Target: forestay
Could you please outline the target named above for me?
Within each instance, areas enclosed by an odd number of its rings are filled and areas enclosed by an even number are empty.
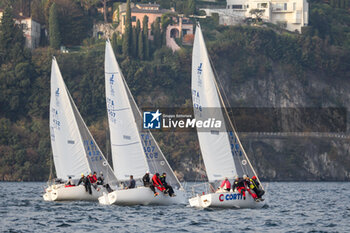
[[[109,41],[106,42],[105,61],[105,76],[106,98],[109,125],[110,129],[111,142],[113,162],[114,170],[118,180],[122,181],[129,180],[129,176],[133,175],[135,179],[141,179],[149,168],[145,157],[140,137],[132,110],[130,104],[125,86],[124,87],[123,77]]]

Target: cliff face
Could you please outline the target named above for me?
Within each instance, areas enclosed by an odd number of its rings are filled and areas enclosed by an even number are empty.
[[[291,136],[287,137],[257,137],[242,136],[241,139],[246,151],[257,171],[261,179],[286,181],[291,180],[350,180],[350,146],[349,139],[343,138],[310,136],[306,137]],[[286,107],[290,108],[311,107],[342,107],[349,108],[350,100],[350,86],[349,77],[330,77],[321,72],[314,71],[306,72],[302,77],[298,76],[286,65],[278,63],[271,63],[271,70],[267,76],[257,75],[238,82],[233,78],[229,68],[234,66],[234,60],[231,65],[226,67],[218,66],[222,69],[218,73],[228,96],[231,107],[254,107],[259,108],[266,107],[281,108]],[[300,119],[287,115],[280,123],[281,131],[286,132],[302,128],[305,119]],[[326,118],[335,116],[325,114]]]

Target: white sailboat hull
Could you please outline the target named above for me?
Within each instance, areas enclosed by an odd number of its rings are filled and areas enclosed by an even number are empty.
[[[45,201],[97,201],[100,196],[101,196],[103,192],[99,190],[99,192],[92,187],[92,192],[91,196],[88,192],[85,191],[85,187],[82,185],[78,186],[66,187],[62,184],[60,185],[52,185],[47,188],[43,197]]]
[[[184,190],[174,190],[176,195],[175,197],[171,197],[160,192],[158,196],[155,197],[153,191],[148,187],[138,187],[133,189],[117,190],[110,193],[105,193],[98,199],[100,204],[107,205],[163,205],[182,204],[186,204],[186,196]]]
[[[249,208],[253,209],[257,208],[261,208],[266,205],[266,201],[261,201],[257,202],[253,199],[249,193],[246,193],[246,199],[244,199],[242,195],[236,192],[223,192],[221,193],[214,193],[206,194],[201,196],[197,195],[197,196],[189,199],[189,203],[191,207],[210,208],[210,207],[215,208]]]

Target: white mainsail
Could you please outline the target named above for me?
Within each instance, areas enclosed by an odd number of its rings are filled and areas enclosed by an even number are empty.
[[[55,168],[56,168],[57,178],[66,179],[70,176],[74,178],[79,178],[80,174],[94,171],[98,172],[103,172],[106,182],[112,183],[116,183],[117,181],[112,170],[92,136],[83,120],[68,91],[61,75],[56,59],[54,57],[52,61],[51,78],[51,88],[50,111],[50,126],[51,142],[53,153]]]
[[[195,34],[192,57],[192,96],[194,108],[194,114],[197,120],[207,117],[212,117],[215,113],[215,118],[223,120],[224,118],[221,110],[218,109],[222,108],[216,87],[214,78],[214,74],[209,60],[203,36],[199,26],[197,26]],[[203,132],[197,130],[200,146],[209,182],[212,182],[223,179],[227,177],[232,179],[237,174],[231,150],[231,147],[224,120],[223,125],[220,131],[212,132]]]
[[[105,59],[105,76],[106,96],[106,100],[110,132],[112,152],[114,170],[118,180],[122,181],[129,180],[129,176],[133,175],[135,179],[141,179],[149,168],[145,156],[135,119],[124,83],[122,74],[109,41],[106,42]]]

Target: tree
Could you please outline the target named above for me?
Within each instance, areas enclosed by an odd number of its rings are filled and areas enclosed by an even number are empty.
[[[186,7],[185,12],[186,16],[193,15],[195,14],[196,8],[195,0],[188,0],[187,3],[187,9]]]
[[[117,54],[118,43],[117,34],[115,33],[113,33],[112,38],[111,44],[113,49],[114,53]]]
[[[139,34],[138,41],[138,55],[139,59],[143,60],[144,58],[144,36],[142,32],[142,30]]]
[[[49,19],[49,34],[50,46],[55,49],[59,49],[59,48],[61,44],[61,37],[59,29],[58,15],[57,8],[55,3],[53,3],[50,8]]]
[[[168,14],[163,14],[161,17],[161,30],[162,44],[165,45],[166,43],[166,36],[167,28],[169,25],[169,24],[173,23],[173,19],[172,21],[173,16],[177,16],[173,13],[166,13]]]
[[[138,55],[138,49],[137,51],[138,43],[138,39],[136,27],[133,27],[132,34],[132,55],[135,57],[139,56]]]
[[[136,25],[136,27],[137,39],[140,32],[141,34],[141,29],[140,20],[138,18]]]
[[[44,24],[45,22],[45,18],[43,10],[43,5],[41,1],[42,0],[33,0],[31,4],[31,16],[33,19],[41,24]]]
[[[78,0],[80,3],[81,7],[82,7],[87,11],[88,11],[99,2],[101,1],[99,0]]]
[[[160,23],[158,18],[157,18],[152,25],[152,32],[154,37],[153,41],[154,49],[159,48],[163,47],[162,46],[162,43],[160,27]]]
[[[15,63],[22,61],[24,59],[25,51],[24,47],[25,41],[22,30],[18,24],[15,24],[15,21],[13,19],[12,9],[8,6],[4,11],[0,27],[0,65],[6,63],[10,62]]]
[[[253,16],[253,15],[255,16],[255,20],[256,22],[260,22],[262,21],[262,17],[265,11],[264,9],[251,9],[249,13]]]
[[[99,0],[101,1],[103,5],[104,17],[104,22],[107,23],[108,23],[107,16],[107,3],[112,0]],[[128,0],[129,4],[130,7],[130,1]]]
[[[92,27],[92,18],[88,17],[88,16],[81,7],[79,3],[69,0],[55,0],[57,7],[58,17],[60,29],[61,39],[61,43],[65,45],[80,45],[85,38],[89,37],[89,33]]]
[[[130,46],[132,42],[132,28],[131,17],[130,0],[127,0],[126,18],[125,21],[125,27],[123,39],[123,54],[127,56],[131,54],[131,50]]]
[[[147,59],[149,58],[149,45],[148,34],[149,36],[148,27],[148,16],[145,15],[143,19],[143,25],[142,29],[143,27],[144,43],[144,58]]]

